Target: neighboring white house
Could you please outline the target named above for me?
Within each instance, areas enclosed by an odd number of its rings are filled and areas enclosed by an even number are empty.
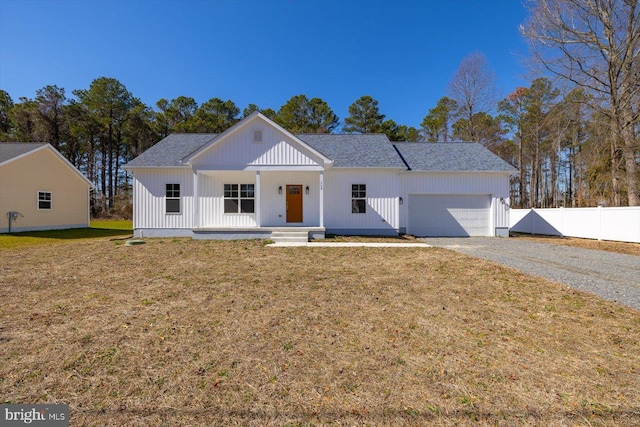
[[[92,183],[52,146],[45,143],[0,143],[0,233],[25,231],[89,227],[89,211],[90,191],[93,187]]]
[[[509,176],[516,170],[478,143],[391,143],[384,134],[313,134],[293,135],[260,113],[255,112],[221,134],[171,134],[123,167],[133,176],[134,232],[137,237],[192,236],[196,238],[268,238],[274,230],[290,229],[308,231],[310,237],[321,238],[326,234],[391,235],[406,233],[422,236],[507,236],[509,223]]]

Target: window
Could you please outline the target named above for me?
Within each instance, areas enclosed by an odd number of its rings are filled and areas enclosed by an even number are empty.
[[[366,184],[352,184],[352,213],[366,213]]]
[[[39,191],[38,194],[38,210],[51,210],[52,206],[52,194],[51,192],[43,191]]]
[[[253,142],[256,143],[262,143],[262,130],[254,130],[253,133]]]
[[[255,203],[254,184],[224,184],[224,213],[255,213]]]
[[[180,213],[180,184],[166,184],[166,213]]]

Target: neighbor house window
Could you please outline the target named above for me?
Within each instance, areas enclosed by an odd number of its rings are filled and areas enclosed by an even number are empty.
[[[352,184],[352,213],[366,213],[366,184]]]
[[[41,210],[51,210],[52,206],[52,194],[51,192],[43,191],[39,191],[38,194],[38,209]]]
[[[224,213],[255,213],[255,203],[254,184],[224,184]]]
[[[180,206],[180,184],[166,184],[166,213],[181,213]]]

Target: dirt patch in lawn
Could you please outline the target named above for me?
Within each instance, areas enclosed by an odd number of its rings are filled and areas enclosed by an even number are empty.
[[[0,251],[0,401],[16,403],[69,403],[72,425],[261,425],[478,425],[635,425],[640,424],[640,312],[464,255],[436,248],[268,248],[258,241],[224,242],[160,239],[138,246],[102,240]]]
[[[411,235],[387,236],[348,236],[328,234],[324,239],[316,241],[321,242],[346,242],[369,243],[422,243],[413,236]]]
[[[569,237],[534,235],[512,232],[511,237],[522,239],[527,239],[544,243],[556,244],[576,247],[588,249],[600,250],[631,255],[640,256],[640,244],[623,242],[607,241],[602,241]]]

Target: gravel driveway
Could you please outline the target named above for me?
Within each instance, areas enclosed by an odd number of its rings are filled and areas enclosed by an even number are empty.
[[[514,238],[499,238],[473,237],[471,238],[427,238],[419,239],[428,244],[453,250],[476,257],[482,258],[514,268],[531,275],[542,277],[565,284],[573,288],[593,293],[605,299],[617,302],[640,310],[640,257],[609,252],[521,240]]]

